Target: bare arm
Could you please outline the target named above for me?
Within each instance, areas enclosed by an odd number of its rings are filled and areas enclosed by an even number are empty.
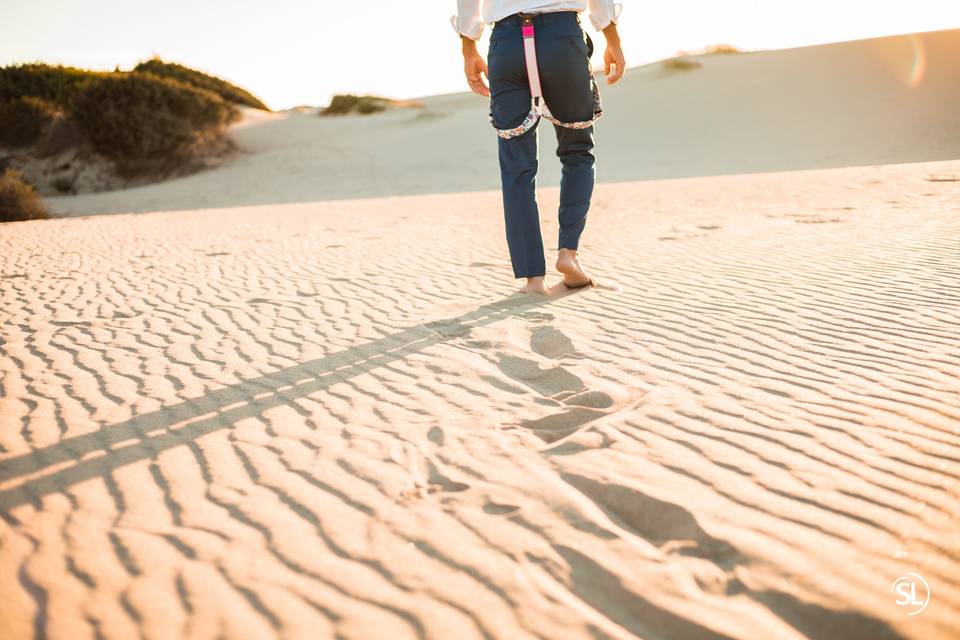
[[[473,92],[483,96],[489,96],[489,89],[483,77],[488,75],[487,65],[484,59],[478,52],[476,46],[476,41],[461,35],[462,51],[464,59],[464,71],[468,84]]]
[[[606,76],[608,84],[614,84],[622,78],[625,70],[625,60],[621,45],[616,23],[611,21],[602,31],[606,39],[607,45],[604,55],[604,72]]]

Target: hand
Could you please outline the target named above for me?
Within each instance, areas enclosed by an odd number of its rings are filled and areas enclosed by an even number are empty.
[[[625,71],[625,58],[620,43],[620,38],[617,29],[616,23],[612,22],[602,30],[607,42],[607,46],[604,55],[604,72],[606,76],[608,84],[612,85],[621,79]]]
[[[476,44],[474,41],[464,37],[463,42],[464,72],[469,86],[471,90],[479,95],[488,97],[490,95],[488,86],[484,80],[484,76],[488,76],[488,70],[486,62],[476,49]]]
[[[604,71],[608,84],[612,85],[619,81],[623,76],[625,69],[625,60],[623,52],[619,44],[608,44],[604,54]]]

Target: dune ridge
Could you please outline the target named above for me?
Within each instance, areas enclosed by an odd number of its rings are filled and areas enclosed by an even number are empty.
[[[960,33],[960,29],[772,51],[692,57],[703,67],[683,73],[665,74],[660,63],[629,69],[622,82],[612,87],[601,84],[606,116],[597,125],[598,177],[601,182],[613,182],[945,160],[960,158]],[[380,114],[325,119],[310,111],[269,114],[247,110],[246,119],[232,130],[236,145],[246,151],[221,167],[167,183],[106,193],[50,199],[51,210],[64,216],[230,207],[400,195],[482,191],[499,189],[495,136],[487,122],[488,102],[479,96],[462,93],[418,99],[423,108],[399,109]],[[553,153],[554,132],[541,126],[539,185],[559,185],[559,163]]]

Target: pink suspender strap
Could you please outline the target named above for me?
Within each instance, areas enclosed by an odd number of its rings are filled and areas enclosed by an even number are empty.
[[[533,20],[531,16],[521,14],[521,22],[525,62],[532,100],[530,113],[526,116],[520,125],[509,129],[497,129],[493,116],[491,99],[491,111],[489,117],[490,122],[496,130],[499,137],[503,139],[510,139],[523,135],[532,129],[542,116],[557,126],[573,129],[585,129],[591,127],[603,114],[600,102],[600,95],[595,81],[591,78],[593,98],[593,114],[590,120],[571,122],[561,122],[551,114],[543,98],[536,53]]]
[[[528,23],[526,18],[522,25],[522,32],[524,47],[526,65],[532,98],[536,101],[542,97],[542,93],[536,55],[534,32],[534,28],[532,20]]]

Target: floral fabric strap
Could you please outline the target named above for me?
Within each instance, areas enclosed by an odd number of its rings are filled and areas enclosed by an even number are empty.
[[[500,138],[507,139],[517,137],[526,133],[535,125],[541,116],[557,126],[573,129],[584,129],[593,125],[603,114],[599,90],[591,73],[591,82],[593,98],[593,115],[591,120],[569,123],[561,122],[552,115],[543,98],[536,55],[534,24],[531,16],[522,16],[522,31],[525,60],[530,88],[531,98],[531,111],[519,126],[509,129],[497,129],[493,119],[492,108],[490,115],[490,122]]]

